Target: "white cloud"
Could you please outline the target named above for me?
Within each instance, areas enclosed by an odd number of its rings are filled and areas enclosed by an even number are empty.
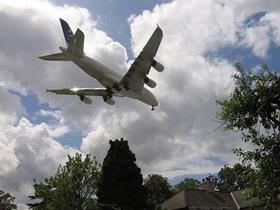
[[[19,163],[14,150],[12,149],[11,148],[10,144],[6,136],[2,134],[0,134],[0,152],[1,150],[0,163],[1,167],[0,170],[0,176],[1,176],[13,170],[15,170]]]
[[[233,135],[218,133],[214,131],[218,125],[211,120],[215,118],[217,107],[214,100],[227,96],[232,89],[233,85],[230,76],[233,71],[233,66],[223,59],[205,60],[203,54],[233,43],[235,39],[235,31],[232,13],[228,8],[215,3],[191,1],[187,4],[183,1],[174,1],[174,2],[156,7],[152,12],[146,11],[141,15],[130,18],[133,48],[136,55],[143,46],[157,23],[161,26],[164,32],[164,37],[157,56],[158,60],[164,64],[166,70],[162,73],[152,72],[150,77],[159,82],[158,88],[153,90],[159,99],[161,105],[155,113],[150,113],[145,110],[136,108],[134,113],[141,113],[141,118],[133,119],[126,127],[119,123],[115,123],[115,118],[120,119],[124,116],[123,112],[119,113],[104,113],[97,121],[98,127],[93,126],[94,132],[84,139],[82,147],[85,151],[100,151],[101,144],[104,151],[108,146],[108,142],[104,142],[104,135],[109,133],[111,138],[123,136],[128,139],[129,143],[145,173],[156,170],[160,172],[167,170],[171,171],[179,162],[177,156],[183,159],[187,162],[201,157],[214,156],[226,158],[232,157],[231,150],[238,141],[234,141],[237,137]],[[229,142],[224,135],[229,135],[233,142]],[[157,111],[164,117],[159,119]],[[169,165],[163,163],[170,161]],[[220,21],[222,16],[224,21]],[[200,10],[198,15],[198,6]]]
[[[263,1],[250,0],[246,1],[239,0],[229,3],[234,11],[239,16],[238,21],[238,30],[241,39],[239,44],[251,49],[255,56],[261,58],[265,58],[269,57],[268,52],[269,48],[274,44],[279,45],[279,32],[280,24],[279,20],[280,16],[280,5],[278,1],[273,0]],[[252,19],[255,15],[260,13],[264,13],[263,16],[258,19]],[[248,26],[248,18],[250,21]]]
[[[58,47],[65,44],[59,21],[60,17],[68,21],[74,32],[78,26],[85,32],[85,51],[87,55],[91,56],[113,68],[117,71],[123,72],[126,65],[127,54],[124,47],[107,36],[105,32],[101,31],[96,28],[96,22],[92,19],[89,10],[75,6],[59,6],[54,3],[49,1],[32,0],[27,3],[20,1],[1,1],[0,6],[0,16],[1,34],[0,39],[1,45],[0,56],[0,78],[8,88],[25,93],[29,90],[31,90],[38,94],[40,100],[49,102],[51,106],[64,107],[64,116],[67,120],[72,122],[77,125],[85,125],[91,121],[91,115],[95,115],[97,110],[103,106],[103,101],[99,98],[95,98],[94,103],[97,109],[92,109],[93,106],[81,105],[78,97],[59,96],[45,92],[46,88],[72,88],[73,86],[84,87],[102,87],[97,82],[82,71],[75,64],[68,62],[48,62],[40,60],[36,57],[42,55],[57,52],[59,51]],[[82,118],[80,122],[76,122],[77,118]]]
[[[33,194],[33,179],[37,179],[42,180],[46,177],[53,175],[58,164],[62,163],[66,160],[67,154],[72,154],[77,151],[67,146],[63,146],[55,141],[54,137],[58,137],[68,132],[68,128],[62,124],[52,125],[48,125],[44,123],[36,125],[31,123],[31,122],[22,116],[23,112],[19,98],[8,91],[5,86],[0,86],[0,93],[1,100],[0,107],[0,127],[1,131],[0,136],[0,150],[1,154],[0,159],[0,189],[12,193],[16,198],[16,202],[20,205],[19,209],[28,209],[24,204],[27,200],[27,196]]]
[[[54,174],[58,165],[64,163],[68,154],[73,154],[78,151],[67,146],[63,146],[53,139],[52,136],[59,136],[57,129],[51,129],[48,125],[44,124],[35,125],[25,118],[21,118],[16,125],[8,124],[2,134],[0,145],[1,153],[1,167],[0,188],[12,193],[16,197],[16,201],[22,204],[28,201],[27,196],[33,194],[33,179],[41,180]]]
[[[165,72],[159,73],[152,70],[150,77],[156,80],[159,85],[153,91],[159,99],[160,105],[155,113],[150,113],[139,104],[127,105],[121,103],[122,107],[100,113],[91,124],[92,130],[83,140],[82,148],[84,152],[90,151],[103,157],[108,147],[108,139],[124,136],[129,141],[129,145],[136,154],[138,162],[145,173],[155,172],[164,173],[170,176],[178,176],[184,173],[204,173],[216,171],[222,165],[221,161],[217,166],[216,159],[229,163],[233,163],[238,160],[232,152],[233,148],[241,144],[238,134],[215,129],[220,125],[214,121],[218,107],[215,101],[227,97],[233,89],[233,82],[231,76],[234,70],[232,64],[226,60],[218,57],[211,59],[207,58],[207,54],[215,52],[226,47],[239,48],[250,48],[255,55],[262,58],[266,58],[271,42],[271,27],[261,19],[251,26],[246,25],[247,18],[261,11],[268,10],[268,6],[260,5],[252,9],[248,7],[241,8],[241,2],[230,3],[226,1],[191,1],[177,0],[170,3],[158,5],[151,11],[144,11],[140,16],[132,15],[128,20],[131,28],[132,40],[132,49],[135,56],[139,53],[158,23],[164,31],[164,37],[156,58],[165,65]],[[138,118],[132,120],[126,126],[122,125],[121,120],[127,112],[141,114]],[[175,170],[178,166],[182,170]],[[206,164],[197,164],[201,162]]]
[[[242,41],[241,44],[243,44],[247,47],[253,48],[252,49],[253,53],[257,56],[261,58],[265,58],[267,55],[270,43],[270,28],[267,26],[259,26],[255,27],[251,27],[247,29],[246,30]]]
[[[41,109],[37,114],[38,116],[51,117],[57,120],[62,118],[62,112],[58,110],[54,111],[52,111]]]
[[[73,127],[82,132],[84,136],[80,150],[85,153],[90,152],[102,161],[109,147],[109,140],[123,137],[129,141],[130,148],[135,154],[144,174],[159,173],[172,177],[187,174],[215,172],[223,164],[214,160],[231,163],[237,160],[230,150],[240,144],[238,134],[214,130],[220,125],[213,121],[218,110],[215,99],[223,99],[232,91],[233,83],[230,76],[233,72],[232,64],[224,58],[208,58],[207,54],[217,52],[225,47],[243,47],[251,49],[256,56],[266,57],[272,42],[280,46],[279,4],[270,0],[266,5],[256,0],[243,1],[239,0],[230,2],[213,0],[206,1],[188,0],[177,0],[156,6],[152,11],[145,11],[141,14],[132,16],[129,21],[132,38],[132,48],[135,55],[140,51],[158,23],[164,31],[164,37],[157,56],[158,60],[164,64],[166,70],[161,73],[152,70],[149,76],[159,84],[153,91],[161,103],[154,112],[150,112],[149,107],[135,100],[123,98],[117,100],[116,106],[110,107],[99,98],[94,98],[93,105],[89,106],[81,103],[77,97],[63,96],[46,93],[44,88],[63,88],[76,86],[85,87],[101,87],[96,81],[87,75],[72,63],[62,62],[48,62],[37,59],[38,56],[59,51],[57,46],[64,45],[63,35],[60,28],[58,17],[66,19],[74,31],[78,26],[85,32],[85,50],[87,54],[118,71],[124,72],[127,65],[127,54],[125,48],[119,43],[113,40],[104,32],[96,28],[96,21],[92,19],[89,10],[75,6],[58,6],[54,2],[37,0],[24,1],[16,0],[14,1],[0,1],[0,24],[1,28],[0,41],[1,46],[0,53],[0,127],[3,131],[0,136],[0,150],[3,155],[0,159],[0,187],[14,194],[20,204],[25,202],[26,196],[32,193],[32,182],[34,178],[40,179],[52,175],[58,164],[65,161],[66,154],[76,152],[72,148],[60,145],[55,139],[71,131]],[[11,89],[26,94],[30,89],[37,94],[41,102],[47,102],[53,107],[58,107],[61,111],[40,110],[36,115],[54,118],[52,126],[46,123],[34,124],[22,116],[24,111],[18,98],[6,90]],[[251,25],[246,25],[247,18],[260,11],[268,11],[260,20]],[[22,204],[21,209],[27,208]]]

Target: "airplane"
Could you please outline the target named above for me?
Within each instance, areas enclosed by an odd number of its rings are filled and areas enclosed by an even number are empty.
[[[163,36],[163,32],[158,25],[140,53],[134,61],[125,75],[122,75],[97,61],[85,55],[84,50],[84,33],[78,28],[74,35],[68,23],[64,20],[60,18],[60,21],[67,47],[68,48],[60,47],[61,52],[38,57],[41,59],[52,61],[71,61],[73,62],[89,75],[97,80],[105,88],[79,88],[47,89],[47,92],[51,92],[56,94],[73,95],[77,95],[80,99],[80,100],[86,104],[92,104],[92,99],[88,96],[101,96],[105,102],[110,105],[114,105],[115,103],[113,97],[129,97],[140,101],[151,106],[153,111],[155,106],[158,106],[158,102],[155,96],[144,86],[145,84],[151,88],[155,88],[157,83],[148,77],[151,67],[160,72],[164,71],[164,66],[154,59]]]

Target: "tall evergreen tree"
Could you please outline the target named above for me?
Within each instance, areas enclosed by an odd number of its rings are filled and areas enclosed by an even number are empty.
[[[147,198],[144,186],[142,184],[143,180],[140,168],[136,164],[136,158],[134,153],[129,149],[128,142],[121,138],[120,140],[110,141],[110,148],[105,158],[103,163],[100,181],[98,188],[97,195],[98,199],[98,203],[102,210],[122,209],[129,210],[141,210],[145,209],[146,203]]]

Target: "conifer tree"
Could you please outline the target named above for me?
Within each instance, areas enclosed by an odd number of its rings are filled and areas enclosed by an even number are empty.
[[[140,168],[136,164],[136,158],[134,153],[129,149],[128,142],[121,138],[120,140],[110,141],[110,148],[105,158],[103,163],[100,181],[98,188],[97,195],[98,199],[98,203],[102,210],[122,209],[129,210],[141,210],[145,209],[146,201],[147,198],[144,186],[142,184],[143,180]]]

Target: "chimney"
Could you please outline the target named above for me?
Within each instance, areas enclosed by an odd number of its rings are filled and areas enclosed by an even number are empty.
[[[203,179],[202,181],[203,181],[200,185],[200,187],[199,185],[200,190],[205,190],[209,192],[215,192],[215,188],[214,184],[209,180],[211,179],[206,178],[206,180]]]

